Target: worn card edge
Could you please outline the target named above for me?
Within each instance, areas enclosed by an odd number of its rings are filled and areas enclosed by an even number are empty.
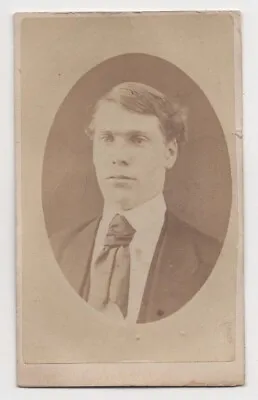
[[[205,14],[231,14],[234,23],[235,87],[236,133],[237,172],[239,215],[239,251],[237,271],[236,344],[236,359],[231,362],[166,363],[166,367],[160,363],[134,363],[126,364],[116,363],[94,364],[24,364],[22,354],[22,236],[21,193],[21,124],[20,111],[21,107],[20,100],[20,33],[21,23],[24,18],[37,16],[56,17],[56,13],[46,12],[42,13],[32,12],[15,13],[13,17],[14,23],[14,41],[15,45],[14,60],[15,69],[14,84],[15,113],[16,175],[16,319],[16,330],[17,362],[16,377],[17,387],[36,387],[123,386],[240,386],[245,384],[244,348],[244,280],[243,245],[243,148],[242,142],[243,134],[242,99],[242,72],[241,13],[234,10],[232,11],[209,11]],[[78,13],[58,13],[58,15],[75,16],[98,14],[106,15],[115,13]],[[122,12],[118,14],[133,15],[140,13]],[[189,374],[184,374],[186,365],[190,367]],[[198,13],[202,12],[186,11],[174,13]],[[146,12],[150,14],[161,14],[156,12]],[[140,11],[141,15],[146,13]],[[167,13],[172,14],[172,12],[162,12]]]

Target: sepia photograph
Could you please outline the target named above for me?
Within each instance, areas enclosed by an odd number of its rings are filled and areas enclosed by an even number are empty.
[[[180,154],[181,147],[187,139],[187,121],[183,109],[168,99],[164,94],[145,84],[137,82],[124,82],[112,88],[97,101],[89,127],[85,130],[92,143],[92,157],[97,183],[103,198],[103,208],[98,216],[80,224],[74,230],[66,229],[49,236],[58,262],[68,280],[82,298],[91,306],[111,318],[141,323],[150,322],[166,317],[181,308],[201,287],[211,272],[219,255],[222,245],[218,240],[198,230],[176,217],[168,208],[163,194],[166,176],[166,171],[172,170]],[[219,174],[224,166],[225,179],[220,182],[223,192],[222,207],[226,209],[218,209],[218,214],[222,214],[220,232],[227,226],[226,218],[230,203],[230,171],[226,151],[226,145],[219,136],[214,140],[222,146],[215,156],[221,165],[221,170],[210,171],[202,173],[203,185],[200,189],[208,197],[218,181],[212,174]],[[172,196],[177,187],[172,178],[168,177],[167,197]],[[85,207],[91,201],[94,205],[99,199],[87,199],[87,192],[92,191],[89,184],[85,189]],[[47,186],[48,172],[53,176],[53,166],[46,161],[45,179]],[[49,225],[54,223],[49,203],[46,208]],[[54,193],[42,192],[50,203],[50,195],[58,197],[57,189]],[[57,162],[59,148],[57,144],[52,158]],[[185,156],[185,164],[180,167],[187,170],[189,158]],[[60,201],[54,214],[60,214],[60,206],[65,203]],[[205,207],[204,202],[209,200],[204,198],[200,201],[199,209]],[[197,149],[197,154],[206,150],[206,143],[202,149]],[[131,56],[131,63],[136,63],[137,55],[135,60]],[[85,185],[82,179],[80,187]],[[218,135],[222,132],[214,130]],[[192,191],[192,198],[196,194]]]
[[[21,13],[15,15],[15,54],[17,221],[17,363],[18,385],[23,386],[195,386],[242,385],[244,381],[242,182],[242,98],[241,75],[241,20],[238,12],[149,12],[143,13]]]

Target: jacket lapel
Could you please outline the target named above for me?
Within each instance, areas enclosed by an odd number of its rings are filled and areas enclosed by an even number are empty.
[[[196,284],[198,280],[198,272],[199,262],[192,242],[186,234],[178,220],[171,214],[167,213],[162,231],[155,252],[146,284],[142,303],[138,319],[138,323],[151,322],[163,318],[171,314],[180,308],[194,292]]]
[[[68,281],[79,294],[84,298],[84,293],[87,288],[88,277],[90,268],[89,267],[94,246],[95,238],[100,220],[100,218],[97,218],[73,232],[64,243],[62,251],[60,255],[61,256],[61,260],[60,264],[65,275]]]
[[[157,284],[154,280],[157,280],[157,270],[162,264],[162,260],[166,252],[167,244],[167,222],[165,217],[165,221],[163,226],[161,232],[155,251],[150,268],[145,287],[143,295],[142,302],[139,313],[137,321],[139,323],[143,323],[149,320],[150,316],[153,307],[150,307],[150,302],[153,297],[154,290]]]

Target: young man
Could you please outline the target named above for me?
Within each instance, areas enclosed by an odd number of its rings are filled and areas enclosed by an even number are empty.
[[[154,321],[168,316],[186,304],[203,285],[215,264],[220,251],[220,244],[174,216],[167,208],[164,200],[163,193],[166,171],[173,168],[177,158],[179,144],[185,140],[186,132],[185,118],[180,108],[173,104],[161,93],[146,85],[133,82],[127,82],[116,86],[97,103],[92,121],[88,131],[93,143],[93,159],[98,183],[104,199],[104,206],[102,215],[73,231],[56,235],[52,242],[57,259],[65,275],[74,288],[89,305],[116,321],[125,321],[142,323]]]

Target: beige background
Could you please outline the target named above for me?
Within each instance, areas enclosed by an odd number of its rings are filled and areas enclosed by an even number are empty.
[[[229,15],[220,16],[196,14],[178,15],[111,17],[104,20],[101,16],[92,16],[88,19],[71,17],[24,19],[21,26],[21,127],[21,158],[22,162],[21,177],[22,188],[21,197],[22,218],[18,227],[18,233],[22,232],[22,250],[19,254],[22,265],[22,275],[18,275],[22,280],[22,290],[18,290],[19,304],[22,308],[18,320],[22,326],[20,348],[25,363],[64,363],[134,361],[184,362],[189,361],[232,361],[235,357],[235,334],[236,266],[239,261],[241,266],[241,214],[237,213],[241,202],[236,161],[236,146],[239,140],[235,134],[241,130],[241,120],[236,124],[234,112],[235,108],[234,87],[234,67],[233,18]],[[41,204],[41,181],[43,154],[47,136],[57,109],[73,85],[85,72],[104,59],[127,52],[141,52],[156,55],[174,63],[185,72],[204,90],[220,120],[227,140],[233,174],[233,199],[230,223],[224,247],[213,273],[201,291],[181,310],[173,316],[158,323],[148,324],[125,330],[104,320],[84,303],[64,279],[51,251],[46,232]],[[241,331],[237,343],[241,350]],[[102,37],[106,38],[104,47]],[[239,245],[240,255],[236,252]]]

